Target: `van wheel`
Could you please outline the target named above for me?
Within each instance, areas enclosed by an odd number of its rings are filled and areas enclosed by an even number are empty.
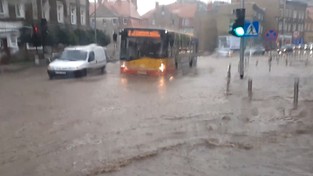
[[[54,76],[53,78],[53,75],[49,74],[48,77],[49,75],[49,80],[53,80]]]
[[[87,76],[87,69],[84,69],[82,72],[81,76],[84,77],[82,76]]]
[[[104,66],[100,68],[101,74],[104,74],[105,72],[106,66]]]

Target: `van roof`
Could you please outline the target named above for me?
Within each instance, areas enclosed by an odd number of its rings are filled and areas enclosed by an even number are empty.
[[[94,48],[97,47],[101,47],[102,49],[102,47],[96,44],[90,44],[88,45],[78,46],[74,46],[66,47],[65,50],[79,50],[90,51]]]

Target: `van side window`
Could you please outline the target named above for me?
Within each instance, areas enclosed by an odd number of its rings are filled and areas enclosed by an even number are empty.
[[[89,53],[89,56],[88,61],[90,62],[95,60],[95,55],[93,51]]]

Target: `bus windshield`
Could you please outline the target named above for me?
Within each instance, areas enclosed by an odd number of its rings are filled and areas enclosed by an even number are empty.
[[[135,37],[129,37],[122,41],[121,52],[121,59],[124,60],[131,60],[138,59],[144,57],[156,58],[165,57],[167,56],[167,43],[165,42],[160,38],[155,38]]]

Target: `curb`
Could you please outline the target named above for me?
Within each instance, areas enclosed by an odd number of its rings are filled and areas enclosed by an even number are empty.
[[[30,64],[16,64],[4,65],[0,65],[0,75],[6,73],[16,73],[24,71],[32,67],[36,67],[35,66],[33,63],[28,63]]]

